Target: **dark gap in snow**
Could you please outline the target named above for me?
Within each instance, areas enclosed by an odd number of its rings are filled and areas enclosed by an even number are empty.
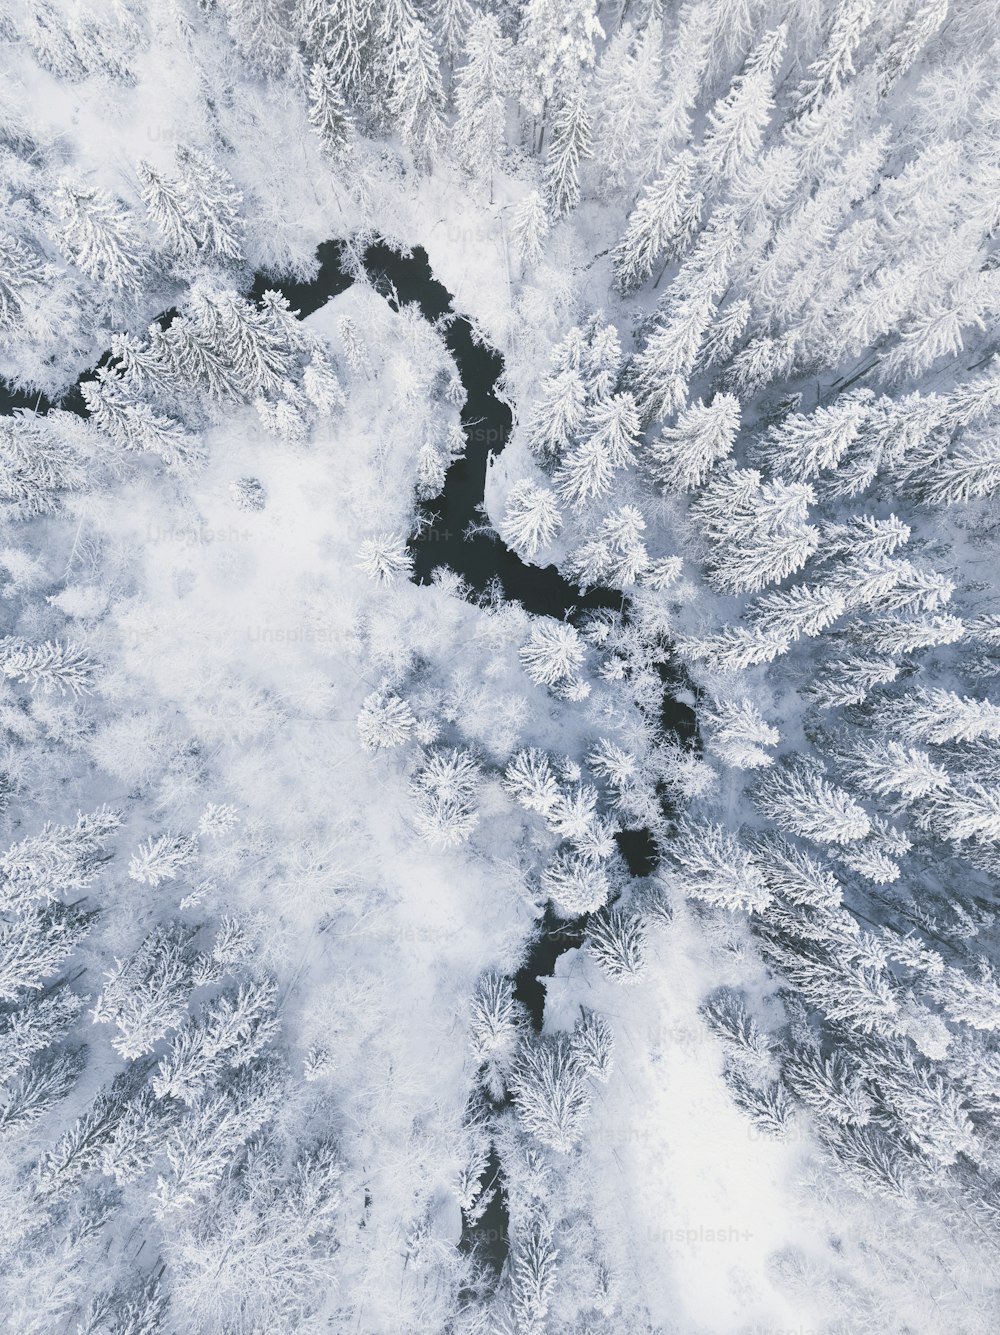
[[[471,1225],[464,1215],[459,1246],[462,1251],[474,1254],[498,1275],[502,1272],[509,1253],[509,1212],[505,1181],[502,1173],[499,1155],[495,1147],[491,1147],[486,1167],[480,1179],[483,1191],[492,1189],[493,1194],[478,1220]]]
[[[544,1015],[545,991],[544,979],[552,976],[556,961],[561,954],[582,944],[589,914],[569,921],[555,917],[551,906],[547,906],[536,937],[530,946],[524,962],[514,976],[514,996],[525,1005],[536,1033],[541,1033]]]
[[[605,589],[592,589],[585,594],[561,576],[554,566],[541,567],[525,564],[490,531],[466,536],[485,522],[482,507],[489,454],[501,452],[512,431],[511,408],[494,391],[504,365],[499,352],[476,340],[470,320],[453,314],[452,295],[433,275],[426,250],[417,246],[407,255],[379,242],[367,248],[363,262],[377,290],[404,303],[416,301],[429,322],[442,321],[445,341],[455,360],[467,397],[462,416],[466,439],[466,453],[449,468],[442,495],[420,505],[422,523],[410,542],[416,583],[430,583],[435,569],[444,564],[459,573],[476,592],[484,592],[498,580],[506,597],[520,602],[530,613],[562,619],[574,612],[621,606],[621,594]]]
[[[51,408],[51,402],[45,395],[38,391],[28,391],[15,388],[0,378],[0,415],[10,415],[19,409],[44,415]]]
[[[337,240],[329,240],[320,244],[317,250],[318,269],[314,278],[306,281],[275,277],[264,273],[256,273],[247,298],[258,304],[267,290],[279,290],[302,319],[309,316],[352,285],[353,277],[342,268],[344,244]]]
[[[649,876],[655,869],[659,860],[657,846],[651,831],[647,828],[618,831],[614,836],[620,852],[632,876],[639,878]]]

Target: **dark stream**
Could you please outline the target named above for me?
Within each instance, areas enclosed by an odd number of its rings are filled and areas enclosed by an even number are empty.
[[[443,495],[422,505],[422,524],[411,540],[415,581],[427,584],[438,566],[447,565],[461,575],[475,592],[484,593],[501,585],[505,597],[519,601],[530,613],[572,620],[585,611],[601,608],[627,609],[619,592],[597,588],[583,594],[553,567],[527,566],[495,536],[469,531],[483,521],[482,506],[488,455],[502,449],[512,429],[511,409],[494,392],[504,365],[499,352],[474,340],[471,323],[453,311],[451,294],[433,276],[426,251],[418,247],[406,255],[378,242],[364,251],[363,265],[376,290],[391,301],[417,302],[428,321],[439,322],[468,396],[462,415],[467,444],[465,454],[448,469]],[[583,943],[587,917],[566,923],[547,910],[514,980],[514,995],[525,1005],[536,1033],[543,1028],[546,978],[552,976],[559,955]],[[249,295],[257,301],[268,288],[279,289],[302,318],[314,312],[355,281],[342,264],[346,251],[340,241],[327,241],[318,248],[319,271],[312,281],[279,280],[258,274]],[[463,1220],[462,1248],[475,1251],[499,1273],[508,1255],[508,1215],[501,1163],[494,1150],[482,1181],[496,1192],[478,1224],[471,1227]],[[649,831],[632,829],[616,836],[620,852],[633,876],[646,876],[656,867],[656,849]],[[662,725],[688,743],[695,738],[695,714],[664,689]],[[42,395],[11,390],[0,381],[0,414],[19,408],[46,412],[52,404]],[[78,384],[94,373],[86,372],[57,405],[86,417],[87,413]],[[665,685],[674,679],[669,664],[660,669]],[[157,318],[166,325],[176,312],[169,311]]]

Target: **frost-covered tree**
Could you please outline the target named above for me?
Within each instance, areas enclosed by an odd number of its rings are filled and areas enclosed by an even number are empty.
[[[586,939],[587,948],[608,977],[619,983],[633,984],[643,976],[646,968],[646,932],[641,918],[632,912],[614,906],[597,913],[588,923]]]
[[[30,305],[33,296],[40,295],[39,290],[46,281],[46,266],[41,256],[18,237],[0,233],[0,333],[17,325],[26,307]]]
[[[128,873],[130,878],[143,885],[157,886],[164,880],[176,878],[196,857],[196,843],[189,835],[169,833],[150,836],[140,845],[129,861]]]
[[[503,519],[500,526],[500,533],[506,543],[530,559],[552,542],[562,524],[562,517],[553,491],[524,479],[515,484],[508,496]]]
[[[579,203],[581,192],[580,170],[582,162],[590,155],[592,140],[592,124],[590,112],[581,90],[577,88],[567,94],[552,119],[551,137],[544,172],[544,181],[551,211],[554,217],[559,218],[572,210]]]
[[[545,619],[534,623],[528,642],[520,649],[520,657],[531,679],[539,684],[554,687],[576,678],[585,657],[586,647],[576,629],[572,625]]]
[[[174,924],[156,928],[131,955],[115,962],[115,967],[106,973],[103,986],[92,1012],[94,1023],[113,1023],[118,1031],[112,1044],[123,1057],[135,1058],[153,1050],[157,1042],[186,1019],[188,1002],[196,983],[196,955],[190,945],[191,932]]]
[[[169,250],[180,260],[192,259],[198,249],[199,237],[178,182],[170,180],[144,160],[140,159],[135,166],[140,185],[143,202],[153,222]]]
[[[771,898],[771,893],[761,865],[741,844],[738,838],[716,823],[685,818],[670,849],[671,880],[687,895],[730,910],[759,910],[765,907]]]
[[[583,425],[586,409],[586,387],[578,369],[569,367],[546,378],[527,427],[530,444],[543,463],[557,460]]]
[[[429,751],[413,777],[410,785],[414,800],[414,823],[419,834],[434,847],[449,848],[465,842],[478,824],[479,814],[476,799],[481,777],[480,767],[470,752],[454,748]]]
[[[131,214],[106,191],[64,180],[55,191],[54,204],[59,223],[54,237],[72,262],[94,281],[117,294],[130,294],[141,288],[143,272],[149,261]]]
[[[31,645],[18,637],[9,636],[0,641],[0,674],[7,679],[27,685],[31,690],[64,695],[87,695],[91,690],[96,666],[77,645],[51,641]]]
[[[786,27],[782,26],[765,35],[747,60],[742,72],[734,81],[730,91],[713,106],[708,115],[708,123],[702,152],[704,168],[713,184],[733,176],[739,167],[759,150],[773,107],[773,92],[775,75],[782,61],[787,36]]]
[[[396,35],[400,51],[398,75],[391,85],[390,110],[403,140],[418,159],[424,161],[433,159],[445,133],[443,114],[445,99],[438,57],[426,24],[414,13],[405,28]]]
[[[20,910],[38,899],[55,899],[87,888],[97,876],[107,858],[105,851],[107,844],[120,828],[121,814],[107,806],[86,815],[80,814],[73,825],[45,824],[39,833],[16,842],[0,856],[0,905],[6,910]]]
[[[256,1059],[279,1030],[279,1022],[274,1012],[276,988],[272,981],[242,983],[237,990],[223,993],[208,1003],[199,1016],[189,1022],[171,1042],[168,1050],[159,1061],[151,1086],[158,1098],[176,1098],[191,1106],[196,1104],[207,1087],[223,1070],[245,1068]]]
[[[465,44],[466,63],[458,70],[455,79],[456,120],[454,134],[456,151],[470,172],[488,183],[490,203],[493,199],[494,176],[502,167],[506,149],[506,102],[513,88],[513,55],[511,43],[501,31],[497,20],[492,14],[482,14],[472,21]]]
[[[380,583],[388,584],[402,575],[408,575],[413,566],[413,560],[408,550],[405,538],[398,534],[390,533],[382,533],[364,541],[360,549],[358,565],[369,578]]]
[[[600,864],[595,864],[591,859],[572,852],[558,852],[554,858],[544,869],[541,878],[541,890],[553,903],[561,917],[570,918],[595,911],[606,903],[611,887],[607,874]]]
[[[510,235],[513,246],[525,265],[530,266],[538,264],[542,257],[546,240],[552,224],[543,195],[538,190],[530,190],[512,210],[510,225]]]
[[[567,1035],[558,1034],[551,1037],[523,1044],[512,1067],[510,1082],[518,1117],[525,1129],[543,1144],[562,1153],[569,1152],[582,1136],[592,1101],[587,1066]]]
[[[308,112],[310,124],[318,137],[324,152],[334,158],[341,156],[349,145],[353,128],[351,118],[333,73],[328,66],[317,60],[310,69],[308,94],[309,98]]]
[[[760,812],[794,833],[821,843],[851,843],[864,837],[871,831],[871,821],[864,809],[845,792],[819,774],[801,767],[784,767],[775,769],[762,779],[755,790],[754,802]]]
[[[74,907],[51,904],[42,907],[30,909],[12,921],[0,923],[0,999],[13,999],[24,989],[40,991],[91,929],[93,915]]]
[[[181,145],[176,151],[180,191],[200,248],[221,260],[238,261],[243,258],[242,241],[243,225],[240,213],[243,197],[227,171],[211,158],[189,145]]]
[[[651,276],[658,262],[664,263],[682,252],[690,242],[701,218],[704,197],[695,189],[695,160],[693,154],[686,150],[673,159],[658,178],[644,189],[629,219],[625,234],[613,252],[613,262],[617,284],[625,295],[641,285]]]
[[[469,1026],[469,1042],[471,1055],[481,1071],[481,1078],[491,1097],[497,1101],[502,1100],[511,1068],[520,1046],[525,1019],[521,1005],[514,999],[511,981],[494,972],[482,977],[473,998]]]
[[[733,395],[719,394],[708,406],[698,401],[681,411],[675,425],[662,428],[658,437],[653,439],[644,453],[645,462],[657,482],[669,491],[689,491],[704,483],[715,464],[730,454],[740,425],[740,403]]]
[[[365,698],[358,719],[358,729],[362,745],[367,751],[398,746],[408,741],[416,722],[415,716],[407,703],[392,692],[376,691]]]

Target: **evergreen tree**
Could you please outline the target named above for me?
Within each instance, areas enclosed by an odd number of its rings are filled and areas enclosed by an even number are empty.
[[[670,849],[672,869],[671,880],[688,896],[731,910],[761,910],[768,904],[771,894],[759,864],[735,837],[718,824],[685,818]]]
[[[145,938],[137,950],[123,960],[116,960],[114,969],[105,974],[104,985],[92,1012],[95,1023],[114,1023],[119,1033],[111,1042],[122,1057],[135,1058],[153,1050],[157,1042],[186,1019],[188,1002],[196,983],[195,972],[196,956],[190,945],[191,932],[171,923],[157,928]]]
[[[578,370],[570,367],[546,378],[542,386],[542,391],[529,420],[527,428],[529,442],[533,450],[544,463],[558,460],[582,426],[585,418],[587,393],[585,383]]]
[[[46,280],[47,268],[41,256],[23,241],[12,235],[0,233],[0,337],[17,325],[25,308],[29,306]]]
[[[716,184],[735,175],[739,167],[758,152],[772,111],[775,75],[782,61],[787,34],[784,25],[766,34],[747,60],[743,71],[734,82],[728,94],[717,102],[709,113],[702,154],[704,169]]]
[[[251,66],[265,76],[273,78],[280,76],[287,67],[291,54],[284,0],[221,0],[221,7],[238,50]]]
[[[60,224],[53,237],[73,263],[95,282],[117,294],[135,294],[140,290],[148,260],[130,214],[105,192],[96,188],[76,185],[65,179],[56,189],[54,204]]]
[[[551,1037],[523,1044],[512,1069],[510,1081],[518,1118],[526,1130],[544,1145],[563,1153],[569,1152],[582,1136],[592,1101],[586,1069],[566,1034],[557,1034]]]
[[[270,980],[259,983],[244,983],[234,992],[223,993],[207,1004],[200,1015],[189,1023],[171,1042],[169,1049],[161,1059],[152,1082],[153,1091],[159,1099],[172,1098],[181,1100],[189,1106],[196,1106],[207,1087],[227,1068],[248,1068],[278,1032],[279,1022],[274,1013],[276,987]]]
[[[470,752],[454,748],[429,752],[411,780],[411,791],[415,800],[414,822],[419,834],[434,847],[449,848],[465,842],[478,824],[479,816],[476,800],[481,774],[479,766]]]
[[[706,744],[728,765],[742,769],[765,768],[773,763],[773,756],[764,748],[776,746],[780,740],[780,731],[767,723],[756,706],[750,700],[719,700],[704,710],[703,717],[710,730]]]
[[[40,418],[18,411],[0,422],[0,500],[9,516],[23,518],[59,511],[66,494],[84,490],[89,480],[87,462],[70,437],[59,429],[59,420],[56,415]]]
[[[567,918],[574,918],[601,908],[607,901],[611,887],[605,871],[587,858],[568,852],[559,852],[543,871],[541,878],[541,888],[544,895],[552,901],[559,916]]]
[[[500,526],[500,533],[505,543],[530,560],[541,549],[549,546],[562,524],[562,518],[553,492],[522,478],[511,490],[507,499],[504,516]]]
[[[30,836],[14,844],[0,856],[0,909],[19,911],[39,898],[52,899],[84,889],[96,878],[107,858],[104,853],[107,843],[121,826],[121,814],[109,808],[103,807],[85,816],[80,814],[73,825],[56,826],[47,822],[37,835]]]
[[[644,459],[655,480],[668,491],[690,491],[704,483],[716,463],[730,454],[740,425],[740,403],[733,395],[718,394],[708,406],[699,400],[682,410],[675,425],[662,428],[659,437],[654,439],[645,450]]]
[[[184,208],[189,218],[200,248],[222,260],[239,261],[243,258],[242,243],[243,224],[239,213],[244,197],[225,170],[199,151],[189,146],[180,146],[176,151],[176,160],[180,178],[180,190]]]
[[[92,916],[73,907],[52,904],[27,910],[13,921],[0,924],[0,1000],[15,999],[24,988],[39,992],[51,976],[64,962],[92,927]]]
[[[830,26],[823,51],[809,66],[804,79],[795,92],[796,105],[801,112],[810,110],[842,85],[855,72],[854,57],[859,43],[873,16],[873,0],[840,0]]]
[[[799,765],[772,770],[758,785],[753,796],[754,803],[760,813],[776,822],[781,828],[822,843],[851,843],[865,837],[871,831],[871,821],[864,809],[843,790],[832,784],[821,775]]]
[[[408,575],[413,565],[413,559],[408,550],[405,538],[397,534],[383,533],[364,541],[359,552],[359,565],[368,577],[380,583],[389,584],[402,575]]]
[[[568,93],[580,86],[582,72],[595,62],[595,43],[604,35],[593,0],[567,0],[566,4],[553,0],[528,0],[521,11],[518,43],[524,74],[522,101],[532,116],[544,118],[547,105],[554,100],[558,105]]]
[[[626,233],[613,252],[612,259],[617,285],[624,295],[640,287],[651,275],[658,262],[674,258],[687,248],[700,222],[704,197],[694,188],[695,158],[688,149],[676,156],[656,179],[644,188],[635,207],[629,216]]]
[[[511,218],[511,239],[524,264],[530,267],[538,264],[543,254],[545,241],[551,226],[547,208],[542,194],[536,190],[531,190],[525,195],[514,209]]]
[[[38,1055],[53,1047],[65,1037],[83,1009],[83,1001],[62,982],[41,992],[32,992],[0,1010],[0,1059],[5,1080],[10,1080],[27,1070]],[[36,1078],[32,1074],[29,1084]]]
[[[656,24],[648,24],[639,34],[630,22],[624,23],[609,41],[597,70],[594,83],[596,102],[594,156],[601,165],[606,186],[619,187],[641,166],[643,152],[654,130],[658,107],[657,93],[662,67],[662,40]]]
[[[297,0],[294,21],[311,65],[322,64],[347,103],[366,112],[377,91],[375,73],[376,54],[378,48],[376,7],[373,0]]]
[[[416,719],[407,703],[391,692],[377,690],[365,698],[358,719],[358,728],[362,746],[368,751],[398,746],[408,741],[416,723]]]
[[[157,836],[149,836],[137,849],[130,860],[128,870],[129,877],[141,884],[156,887],[165,880],[176,878],[181,871],[192,862],[196,854],[196,844],[190,836],[168,832]]]
[[[445,133],[443,114],[445,99],[439,62],[428,29],[421,19],[415,16],[399,37],[400,53],[398,76],[390,84],[390,109],[395,123],[404,142],[419,161],[433,161]]]
[[[459,157],[469,171],[489,184],[490,204],[493,200],[494,176],[502,167],[506,149],[506,100],[513,86],[513,49],[494,16],[487,14],[476,17],[470,26],[466,48],[466,62],[457,73],[455,83],[456,121],[454,131],[454,143]]]
[[[335,159],[343,155],[350,143],[353,130],[351,119],[331,69],[318,60],[310,68],[308,94],[308,112],[310,124],[317,135],[324,152]]]
[[[86,1064],[86,1050],[77,1048],[46,1053],[31,1062],[29,1066],[11,1079],[3,1093],[3,1103],[0,1107],[0,1141],[14,1134],[47,1114],[73,1090]]]
[[[585,658],[585,646],[575,628],[566,622],[561,623],[547,618],[536,621],[532,627],[529,641],[520,649],[520,656],[527,672],[536,683],[554,687],[576,677]]]
[[[472,1056],[480,1070],[480,1078],[494,1101],[503,1100],[508,1075],[520,1043],[525,1020],[522,1006],[514,999],[511,981],[495,973],[488,973],[482,979],[473,998],[469,1026],[469,1043]]]
[[[581,193],[580,174],[580,163],[590,155],[592,127],[591,115],[582,90],[578,87],[566,94],[552,120],[552,134],[544,171],[544,180],[552,214],[557,219],[573,210],[579,202]]]
[[[604,973],[614,981],[625,984],[632,984],[638,981],[645,971],[645,929],[640,918],[634,914],[616,907],[602,910],[589,920],[585,944]]]
[[[479,21],[469,0],[433,0],[430,12],[430,23],[438,44],[444,54],[450,69],[454,69],[458,57],[467,47],[471,40],[470,33],[475,23]]]
[[[595,1012],[581,1007],[581,1014],[575,1024],[570,1039],[571,1047],[587,1074],[603,1083],[607,1083],[614,1069],[614,1033],[605,1019]]]
[[[0,643],[0,675],[27,686],[33,691],[77,695],[89,695],[96,666],[76,645],[50,641],[32,645],[17,637],[5,637]]]
[[[557,478],[557,485],[562,496],[576,508],[581,508],[588,500],[609,490],[615,472],[634,461],[634,451],[639,441],[640,421],[633,397],[628,392],[607,396],[590,410],[585,421],[580,443],[566,455]]]

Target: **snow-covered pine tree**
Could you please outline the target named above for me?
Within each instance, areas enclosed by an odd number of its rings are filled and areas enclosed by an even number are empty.
[[[592,140],[592,123],[590,111],[582,89],[578,86],[565,93],[552,119],[550,142],[544,170],[544,181],[551,211],[555,218],[562,217],[576,207],[580,199],[581,189],[580,171],[582,162],[590,155]]]
[[[782,25],[765,35],[748,58],[743,69],[726,95],[717,101],[708,114],[708,123],[702,150],[702,164],[710,183],[717,188],[724,181],[734,176],[738,169],[758,152],[763,140],[764,131],[772,114],[775,77],[782,61],[787,37],[787,29]]]
[[[644,188],[629,218],[625,234],[613,251],[612,259],[617,285],[624,295],[639,287],[651,276],[658,263],[664,263],[682,253],[690,243],[700,222],[704,198],[695,188],[695,158],[689,149],[672,159],[661,174]]]
[[[538,264],[543,256],[545,241],[552,226],[543,194],[537,190],[529,190],[511,212],[510,236],[515,249],[525,265],[530,267]]]
[[[353,131],[352,121],[332,70],[321,61],[315,61],[311,67],[309,75],[308,98],[308,108],[309,122],[319,139],[323,151],[333,159],[341,157],[349,146]]]
[[[587,1066],[567,1035],[562,1033],[523,1043],[511,1069],[510,1083],[519,1120],[527,1131],[544,1145],[562,1153],[571,1152],[583,1133],[592,1102]]]
[[[216,162],[192,146],[182,144],[175,153],[182,201],[201,249],[220,260],[238,261],[243,258],[242,242],[243,224],[240,215],[243,196],[227,171]]]
[[[393,120],[405,144],[420,162],[427,163],[434,160],[445,135],[444,111],[445,99],[439,60],[426,24],[414,13],[406,27],[396,38],[399,44],[398,73],[391,81],[389,105]]]
[[[562,524],[562,517],[552,489],[539,486],[523,478],[511,490],[508,496],[503,519],[500,525],[500,533],[505,542],[529,560],[551,543]]]
[[[703,484],[716,464],[731,453],[740,426],[740,403],[733,395],[717,394],[710,404],[706,405],[699,400],[683,409],[674,425],[662,428],[658,437],[654,437],[643,453],[644,461],[657,482],[667,491],[690,491]]]
[[[465,48],[466,63],[455,74],[455,97],[456,119],[452,138],[459,158],[474,176],[488,183],[489,199],[492,204],[495,175],[502,167],[506,151],[506,102],[513,89],[514,73],[512,45],[502,32],[495,16],[485,13],[476,17],[470,25]]]
[[[130,212],[105,191],[66,180],[60,182],[53,200],[59,225],[53,231],[54,238],[72,262],[97,284],[117,295],[133,295],[140,290],[149,259]]]
[[[419,834],[434,847],[445,848],[454,847],[468,840],[478,823],[479,815],[476,799],[481,779],[481,770],[475,758],[469,751],[457,748],[443,748],[428,752],[412,778],[410,786],[414,801],[414,824]]]

